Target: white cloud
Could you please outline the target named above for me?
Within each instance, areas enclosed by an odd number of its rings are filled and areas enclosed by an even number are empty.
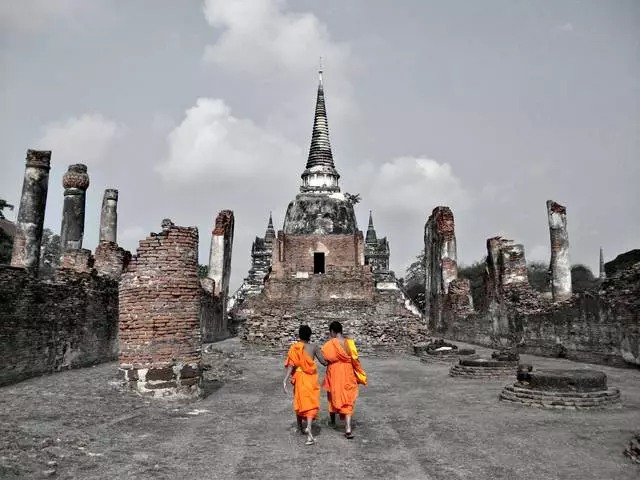
[[[204,7],[205,16],[210,25],[221,30],[216,42],[206,48],[203,60],[231,73],[240,74],[243,79],[251,77],[261,82],[267,79],[278,86],[278,91],[287,92],[286,97],[278,100],[278,105],[268,116],[270,124],[281,131],[291,131],[291,127],[299,126],[303,118],[307,118],[309,112],[303,107],[311,97],[312,76],[319,66],[319,60],[322,56],[330,92],[328,102],[332,124],[336,126],[344,117],[356,115],[349,75],[354,63],[348,44],[333,41],[326,25],[311,13],[288,13],[286,0],[205,0]]]
[[[468,204],[468,194],[462,186],[460,181],[453,173],[451,166],[446,163],[440,163],[430,158],[409,156],[396,158],[375,168],[368,164],[361,168],[358,176],[367,180],[369,196],[374,203],[377,210],[413,212],[419,212],[423,214],[438,205],[448,205],[463,208]]]
[[[568,22],[567,23],[560,25],[556,26],[555,31],[563,33],[569,33],[574,31],[574,27],[572,23]]]
[[[85,114],[78,117],[72,117],[64,121],[55,122],[44,127],[44,132],[38,143],[38,148],[53,150],[53,155],[63,163],[81,163],[89,165],[100,163],[106,156],[113,142],[125,134],[126,127],[111,120],[100,114]]]
[[[169,135],[169,154],[167,160],[156,168],[166,182],[174,184],[189,184],[205,182],[210,185],[226,185],[230,182],[236,182],[236,186],[240,187],[239,181],[254,179],[275,179],[291,168],[299,167],[301,151],[297,146],[280,135],[256,124],[251,119],[240,119],[233,116],[229,107],[221,99],[199,98],[194,106],[186,111],[185,119]]]
[[[205,16],[210,25],[224,29],[216,43],[207,47],[204,60],[235,71],[245,73],[262,74],[266,72],[279,72],[286,75],[306,73],[317,67],[319,56],[325,57],[333,66],[344,67],[349,55],[349,50],[347,46],[332,41],[326,26],[312,13],[292,13],[284,11],[287,5],[285,0],[206,0],[204,7]]]

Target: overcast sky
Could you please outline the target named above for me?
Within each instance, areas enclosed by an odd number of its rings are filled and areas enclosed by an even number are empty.
[[[298,191],[312,129],[319,56],[323,56],[326,100],[333,152],[343,191],[362,194],[357,210],[360,229],[366,229],[368,209],[372,209],[378,234],[390,238],[392,268],[400,275],[422,247],[424,223],[435,205],[449,205],[455,214],[459,261],[468,264],[483,257],[488,236],[503,235],[525,245],[528,260],[549,261],[549,238],[545,202],[549,198],[567,206],[572,263],[584,263],[597,271],[599,245],[604,247],[607,260],[640,244],[640,2],[636,0],[440,1],[310,0],[128,0],[1,0],[0,11],[0,197],[18,206],[27,148],[53,149],[46,226],[59,233],[63,198],[61,178],[69,163],[87,163],[90,177],[84,247],[95,249],[103,189],[119,188],[119,244],[135,252],[139,239],[159,230],[162,218],[171,218],[176,224],[200,228],[200,263],[207,263],[211,229],[218,210],[233,209],[236,219],[231,286],[237,287],[249,269],[251,241],[264,233],[270,209],[280,229],[287,205]]]

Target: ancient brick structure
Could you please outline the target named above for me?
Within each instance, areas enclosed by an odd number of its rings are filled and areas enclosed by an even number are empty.
[[[228,310],[239,311],[241,305],[247,298],[259,295],[262,291],[264,286],[264,281],[271,270],[271,265],[273,246],[275,238],[275,231],[271,214],[270,214],[267,228],[264,237],[256,237],[252,245],[251,254],[251,266],[247,276],[240,287],[230,298],[228,304]]]
[[[519,381],[512,385],[507,385],[499,396],[500,400],[517,404],[542,408],[581,410],[620,407],[620,392],[616,387],[607,387],[607,376],[602,372],[591,370],[549,370],[547,371],[535,371],[527,375],[526,381]]]
[[[0,386],[20,381],[30,377],[70,368],[76,368],[117,359],[118,307],[117,283],[109,279],[87,274],[79,274],[70,270],[52,280],[43,281],[32,276],[27,269],[0,265],[0,348]]]
[[[203,287],[210,295],[203,297],[203,301],[211,303],[209,307],[203,310],[210,313],[202,318],[202,329],[203,341],[207,342],[222,338],[229,333],[227,307],[231,263],[234,228],[234,216],[232,210],[223,210],[217,216],[212,234],[209,262],[208,277],[209,282],[201,282]]]
[[[64,174],[62,182],[64,189],[64,199],[61,232],[60,235],[61,249],[63,253],[69,250],[81,249],[83,240],[85,217],[86,191],[90,183],[86,165],[80,164],[76,164],[68,166],[68,171]]]
[[[51,155],[50,151],[27,150],[26,163],[21,199],[16,222],[16,227],[11,262],[12,266],[26,268],[36,275],[38,270],[46,204]]]
[[[365,242],[365,249],[364,256],[366,265],[370,265],[373,273],[376,278],[381,278],[388,274],[389,274],[389,263],[390,251],[388,242],[386,237],[378,239],[374,226],[372,217],[372,213],[370,210],[368,228],[366,233]]]
[[[201,392],[201,333],[200,326],[202,289],[197,275],[198,255],[198,232],[196,228],[175,226],[170,220],[162,220],[162,232],[150,236],[140,242],[137,255],[133,257],[121,279],[119,290],[119,302],[120,367],[128,383],[139,392],[153,396],[198,396]]]
[[[425,232],[424,236],[425,248],[425,313],[429,319],[429,325],[432,330],[439,332],[442,328],[442,313],[450,283],[457,278],[457,258],[454,217],[450,207],[440,206],[433,210],[425,225]]]
[[[581,361],[619,366],[640,364],[640,261],[630,265],[623,262],[619,270],[609,269],[610,275],[602,282],[599,292],[593,291],[574,295],[567,301],[553,304],[526,286],[523,280],[516,289],[513,283],[505,285],[498,279],[503,289],[495,288],[493,271],[490,262],[493,256],[490,251],[487,261],[487,295],[492,295],[481,310],[470,314],[445,312],[445,336],[456,340],[494,347],[512,346],[523,352],[539,355],[560,356]]]
[[[453,377],[458,377],[478,379],[493,379],[507,377],[515,375],[517,371],[518,365],[518,361],[504,361],[492,359],[474,358],[469,359],[462,359],[456,364],[451,367],[449,375]]]
[[[554,301],[559,301],[568,299],[572,296],[571,267],[569,255],[569,246],[566,213],[567,208],[551,200],[547,200],[547,209],[550,232],[551,250],[551,256],[550,267],[552,294]]]
[[[234,320],[240,323],[242,337],[245,341],[264,344],[281,350],[295,340],[300,323],[308,323],[318,335],[325,335],[331,320],[340,320],[361,348],[373,350],[379,347],[409,349],[411,345],[425,336],[426,330],[421,313],[401,291],[392,273],[388,271],[388,244],[384,238],[379,242],[371,221],[367,242],[357,225],[352,196],[342,194],[339,184],[340,176],[335,168],[329,137],[322,78],[320,78],[311,144],[299,192],[288,206],[282,228],[273,241],[270,270],[264,278],[264,285],[260,294],[249,297],[233,311]],[[265,238],[264,252],[270,247]]]

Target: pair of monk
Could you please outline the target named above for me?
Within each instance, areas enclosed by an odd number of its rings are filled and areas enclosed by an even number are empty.
[[[287,393],[287,382],[289,378],[294,387],[294,406],[299,430],[307,436],[306,445],[312,445],[316,442],[312,434],[312,423],[318,414],[320,406],[320,388],[318,380],[318,372],[315,359],[327,368],[322,387],[327,391],[330,425],[335,426],[337,413],[345,422],[345,436],[349,439],[353,438],[351,423],[355,401],[358,395],[358,383],[366,384],[366,375],[360,366],[356,346],[352,339],[343,336],[341,323],[336,321],[329,326],[330,339],[320,348],[310,343],[311,329],[306,325],[302,325],[299,330],[299,341],[290,348],[285,365],[286,371],[282,386]],[[306,419],[306,426],[302,424]]]

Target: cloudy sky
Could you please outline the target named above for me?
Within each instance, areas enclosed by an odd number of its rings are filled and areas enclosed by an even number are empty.
[[[119,243],[134,252],[138,240],[159,229],[162,218],[200,228],[200,263],[208,263],[209,233],[218,210],[234,209],[236,221],[232,279],[236,288],[249,269],[251,240],[264,232],[270,209],[280,229],[287,205],[297,192],[311,134],[319,56],[323,57],[326,99],[334,155],[343,190],[363,196],[357,210],[360,228],[366,228],[368,209],[373,210],[378,234],[390,237],[392,266],[399,275],[422,247],[424,224],[434,205],[450,205],[455,213],[459,260],[467,264],[483,258],[486,238],[500,234],[525,244],[528,260],[549,261],[549,240],[544,201],[551,198],[567,206],[572,261],[597,269],[598,247],[603,244],[607,259],[640,245],[640,2],[633,0],[444,1],[312,0],[130,0],[2,0],[0,10],[0,197],[18,205],[27,148],[53,149],[46,226],[59,232],[62,206],[61,178],[69,163],[87,163],[92,180],[87,199],[85,247],[95,249],[103,189],[119,188]]]

